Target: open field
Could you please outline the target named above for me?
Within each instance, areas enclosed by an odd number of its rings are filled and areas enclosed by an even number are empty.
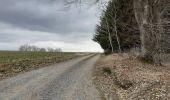
[[[62,53],[64,52],[20,52],[14,51],[16,52],[10,51],[0,51],[0,61],[1,65],[3,63],[8,63],[17,61],[25,59],[30,59],[34,60],[37,59],[41,59],[55,57],[62,57],[71,56],[75,54],[76,53],[66,52]]]
[[[8,77],[14,76],[20,73],[26,72],[29,71],[40,68],[47,66],[63,61],[74,58],[82,55],[81,54],[81,53],[63,52],[20,52],[4,51],[0,51],[0,80],[5,78]]]

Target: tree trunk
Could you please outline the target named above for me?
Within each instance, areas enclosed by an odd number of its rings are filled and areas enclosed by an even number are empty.
[[[106,17],[107,28],[109,36],[109,38],[108,36],[110,44],[112,50],[112,54],[114,51],[113,44],[112,43],[112,39],[110,31],[108,21]]]
[[[155,62],[156,63],[160,64],[162,62],[162,58],[164,54],[163,53],[166,49],[168,47],[164,46],[169,44],[165,42],[170,41],[165,38],[167,35],[168,37],[167,33],[168,35],[167,31],[163,31],[165,30],[164,25],[166,26],[163,21],[163,17],[164,17],[162,12],[166,6],[169,6],[169,3],[168,5],[166,4],[170,1],[166,0],[134,0],[134,8],[135,16],[139,26],[141,36],[142,48],[141,52],[143,57],[148,57],[148,56],[152,57]]]

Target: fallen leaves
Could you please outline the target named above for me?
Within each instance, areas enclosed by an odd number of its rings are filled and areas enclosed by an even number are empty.
[[[95,83],[97,87],[104,94],[112,94],[113,98],[116,98],[122,100],[148,100],[169,100],[170,98],[170,66],[163,67],[161,66],[157,66],[150,64],[144,64],[135,58],[131,57],[131,59],[129,59],[129,55],[126,54],[122,56],[117,55],[117,54],[107,56],[103,57],[98,61],[94,70],[95,76],[96,76]],[[111,75],[101,73],[103,68],[110,68],[111,72],[112,72]]]

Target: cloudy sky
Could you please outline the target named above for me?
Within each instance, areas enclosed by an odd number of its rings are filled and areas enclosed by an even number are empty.
[[[92,41],[92,38],[95,31],[95,26],[98,22],[97,7],[93,6],[85,5],[87,3],[82,3],[84,4],[80,6],[80,5],[76,6],[76,4],[70,5],[66,5],[63,1],[65,0],[0,0],[0,50],[17,50],[19,46],[23,44],[27,44],[36,45],[40,47],[45,47],[60,48],[64,51],[81,51],[79,52],[88,51],[102,51],[101,47],[96,43]]]

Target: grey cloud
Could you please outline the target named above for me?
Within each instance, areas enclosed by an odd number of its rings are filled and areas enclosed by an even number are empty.
[[[46,2],[50,0],[45,0],[37,0],[1,0],[0,9],[0,21],[6,23],[22,28],[30,30],[34,30],[50,32],[57,33],[62,33],[79,32],[93,32],[94,28],[94,25],[96,21],[94,13],[95,10],[94,9],[90,9],[89,12],[87,9],[81,10],[83,11],[78,11],[76,7],[71,7],[70,10],[62,10],[62,6],[63,8],[64,6],[60,0],[56,2]],[[89,18],[91,17],[92,19]]]
[[[1,37],[0,39],[0,43],[18,43],[22,42],[23,44],[25,43],[29,43],[27,42],[32,43],[42,41],[63,41],[67,43],[75,43],[79,42],[80,43],[88,40],[88,42],[91,38],[91,36],[86,36],[86,33],[80,33],[80,36],[79,33],[71,33],[67,35],[57,34],[53,34],[44,32],[34,31],[27,31],[15,29],[15,30],[12,29],[8,30],[8,29],[0,32]],[[73,34],[78,34],[76,35],[71,35]]]
[[[96,10],[94,6],[93,6],[89,8],[85,5],[81,6],[80,10],[79,7],[69,5],[65,5],[65,0],[0,0],[0,49],[17,49],[18,46],[22,44],[28,43],[32,44],[43,43],[41,44],[42,46],[45,42],[47,46],[51,42],[57,45],[53,45],[55,46],[61,46],[67,50],[70,51],[74,49],[74,51],[77,50],[89,50],[88,45],[93,46],[93,50],[97,50],[101,51],[101,48],[97,45],[92,42],[91,38],[92,38],[97,20],[98,19],[95,14]],[[69,47],[66,47],[61,45],[65,45]],[[84,48],[84,45],[86,45],[86,48]],[[74,47],[72,46],[78,46],[76,47],[72,48]],[[99,47],[96,49],[94,48]]]

